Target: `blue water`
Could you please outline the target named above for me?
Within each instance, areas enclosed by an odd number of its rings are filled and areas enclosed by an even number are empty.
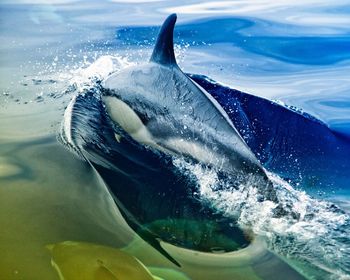
[[[180,67],[187,73],[201,74],[225,86],[211,92],[228,112],[233,111],[231,117],[240,133],[256,155],[268,170],[280,176],[298,191],[303,191],[321,201],[333,202],[340,207],[338,216],[311,201],[307,201],[307,207],[313,207],[324,218],[334,219],[349,215],[350,177],[350,1],[327,2],[316,1],[274,3],[267,1],[219,1],[215,2],[181,1],[81,1],[59,0],[55,1],[31,0],[12,1],[4,0],[0,3],[0,91],[0,115],[3,120],[0,124],[1,139],[21,141],[36,136],[56,134],[64,110],[70,99],[81,87],[94,85],[92,80],[82,74],[87,67],[94,66],[94,79],[104,77],[108,69],[112,69],[107,59],[96,68],[96,60],[109,55],[122,61],[123,66],[147,61],[154,45],[160,24],[169,13],[175,12],[179,15],[175,31],[175,50]],[[325,226],[334,236],[331,241],[320,237],[312,239],[307,247],[293,235],[281,237],[275,235],[270,247],[284,257],[304,261],[309,258],[314,266],[316,254],[311,247],[344,252],[337,257],[325,251],[326,258],[319,261],[319,266],[331,273],[319,274],[305,273],[312,279],[327,279],[333,276],[346,278],[350,270],[348,259],[350,244],[342,234],[349,232],[349,222],[330,223]],[[253,133],[246,133],[245,120],[249,123],[255,121]],[[243,107],[245,115],[237,117],[233,112]],[[277,134],[282,136],[273,143],[268,142]],[[300,251],[301,258],[290,248],[288,244]],[[317,227],[317,223],[310,218],[310,228]],[[204,84],[211,80],[202,77],[200,81]],[[307,270],[304,263],[295,265]],[[250,97],[241,96],[240,92],[248,93]],[[207,84],[206,89],[210,91],[211,85]]]

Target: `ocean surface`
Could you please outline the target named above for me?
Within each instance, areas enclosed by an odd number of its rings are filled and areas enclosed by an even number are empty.
[[[148,279],[150,273],[162,279],[350,279],[350,26],[350,1],[327,2],[318,0],[297,1],[175,1],[139,0],[121,1],[19,0],[15,1],[1,0],[0,6],[0,279],[60,279],[58,271],[68,279],[69,272],[88,273],[98,262],[97,271],[112,259],[107,251],[113,248],[113,260],[120,258],[143,275],[122,279]],[[224,183],[218,173],[182,159],[172,159],[171,163],[181,175],[195,178],[199,201],[213,207],[249,234],[249,243],[228,253],[214,247],[210,252],[197,252],[165,243],[166,250],[181,263],[181,267],[176,266],[136,234],[128,225],[97,172],[58,141],[65,110],[73,97],[78,101],[86,122],[75,124],[85,133],[99,128],[89,126],[94,112],[89,102],[99,102],[91,92],[98,93],[99,83],[112,72],[148,61],[160,26],[170,13],[177,13],[178,19],[174,33],[175,53],[179,66],[213,95],[225,109],[244,139],[265,167],[276,188],[279,199],[292,205],[297,218],[288,215],[277,218],[271,214],[273,204],[256,202],[256,193],[248,186],[245,193],[223,187]],[[148,227],[166,227],[182,238],[181,233],[160,219]],[[242,124],[244,120],[253,121],[262,133],[252,133]],[[212,239],[233,249],[230,235]],[[238,105],[245,110],[245,117],[237,117],[235,113]],[[143,264],[128,262],[126,256],[134,256]],[[197,221],[189,221],[193,231],[201,226]],[[182,227],[186,221],[176,221],[174,227]],[[124,194],[132,207],[132,195]],[[271,149],[267,150],[256,144],[262,142]],[[271,145],[270,137],[280,138]],[[95,273],[96,279],[107,279]],[[98,249],[91,244],[106,246]],[[162,169],[157,173],[161,181]]]

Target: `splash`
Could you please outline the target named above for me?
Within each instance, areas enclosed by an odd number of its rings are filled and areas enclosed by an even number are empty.
[[[134,63],[128,61],[126,57],[116,56],[111,56],[102,56],[88,66],[84,68],[79,68],[71,72],[72,77],[70,82],[71,86],[75,87],[75,89],[79,92],[91,87],[95,82],[100,81],[104,79],[113,72],[117,72],[126,67],[133,65]]]
[[[293,189],[288,183],[272,173],[268,174],[275,188],[280,205],[270,201],[258,201],[259,192],[254,184],[242,185],[236,189],[231,187],[219,177],[215,170],[206,168],[199,164],[194,164],[178,158],[172,162],[178,169],[197,179],[198,187],[198,194],[201,200],[226,216],[238,221],[239,225],[244,229],[252,231],[257,235],[265,237],[269,248],[281,255],[289,258],[304,266],[308,263],[315,267],[312,272],[302,271],[308,276],[313,277],[317,268],[328,274],[329,279],[347,279],[350,272],[350,218],[335,205],[329,202],[318,200],[308,196],[305,192]],[[273,213],[281,206],[285,208],[292,207],[290,212],[298,215],[284,215],[278,218]]]

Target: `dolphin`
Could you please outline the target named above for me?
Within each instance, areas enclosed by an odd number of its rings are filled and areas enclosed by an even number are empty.
[[[162,241],[177,246],[195,251],[210,252],[218,250],[228,252],[249,246],[250,240],[231,217],[227,217],[210,205],[203,203],[198,195],[198,183],[186,174],[177,171],[174,167],[173,158],[182,157],[216,171],[236,187],[246,184],[256,186],[261,194],[261,199],[277,200],[272,185],[263,168],[242,138],[221,106],[211,97],[209,93],[183,72],[176,63],[173,45],[173,32],[177,16],[173,13],[165,21],[160,31],[156,44],[149,62],[141,65],[129,67],[111,75],[94,88],[74,97],[66,109],[60,137],[61,141],[88,162],[100,177],[102,187],[109,191],[129,226],[146,241],[176,265],[180,265],[161,245]]]
[[[175,59],[173,43],[173,32],[177,16],[172,13],[164,22],[159,33],[154,50],[148,63],[126,68],[107,77],[102,84],[104,89],[102,99],[111,120],[117,124],[137,142],[165,153],[172,155],[189,157],[196,161],[212,168],[233,178],[233,185],[237,187],[243,184],[255,184],[265,199],[276,200],[272,185],[267,176],[264,169],[251,151],[238,132],[227,114],[215,99],[192,79],[181,71]]]

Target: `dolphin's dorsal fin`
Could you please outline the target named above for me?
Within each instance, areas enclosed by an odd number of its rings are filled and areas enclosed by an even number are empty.
[[[173,39],[173,32],[177,16],[176,14],[170,14],[164,22],[158,35],[157,41],[151,57],[149,61],[164,65],[176,65],[175,54],[174,56]]]

